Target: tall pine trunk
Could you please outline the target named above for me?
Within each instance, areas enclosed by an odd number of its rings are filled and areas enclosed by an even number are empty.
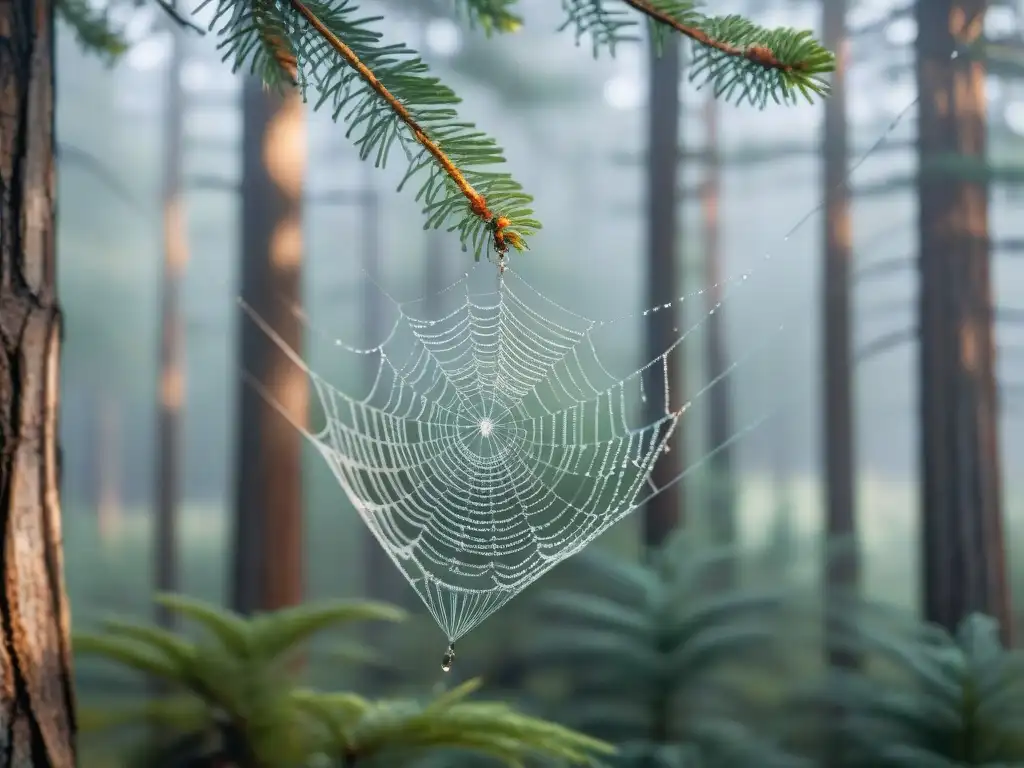
[[[713,541],[719,546],[732,547],[736,542],[736,504],[733,465],[733,453],[728,443],[732,435],[732,409],[731,382],[726,373],[728,367],[726,325],[722,305],[724,272],[719,213],[720,208],[721,171],[718,98],[709,93],[704,106],[705,140],[705,176],[701,192],[701,203],[703,223],[704,277],[709,315],[707,324],[706,357],[706,379],[710,385],[707,433],[709,451],[713,451],[708,462],[708,508],[706,513]],[[728,586],[735,581],[735,563],[727,561],[722,564],[719,586]]]
[[[832,94],[826,102],[822,143],[824,197],[822,310],[823,328],[821,356],[822,366],[822,414],[825,472],[825,531],[828,542],[841,542],[840,546],[827,548],[825,583],[826,603],[834,608],[843,594],[848,595],[858,587],[859,575],[856,534],[857,530],[855,494],[855,450],[851,316],[852,228],[848,159],[849,153],[846,86],[848,59],[848,44],[846,34],[847,0],[823,0],[823,44],[837,53],[836,69],[832,77]],[[849,655],[837,654],[831,641],[827,640],[829,658],[834,663],[847,665],[853,662]]]
[[[982,611],[1000,619],[1007,641],[1011,627],[1003,529],[993,319],[987,185],[943,170],[943,161],[958,156],[982,163],[986,156],[985,64],[964,55],[955,56],[961,43],[969,42],[980,33],[988,0],[921,0],[915,5],[918,32],[916,73],[920,96],[919,129],[919,173],[920,289],[919,293],[921,442],[924,618],[952,630],[969,612]]]
[[[660,51],[652,38],[649,48],[649,88],[646,185],[647,203],[647,278],[645,307],[658,307],[671,302],[671,307],[645,316],[645,348],[644,363],[655,360],[669,349],[678,335],[679,309],[675,301],[679,294],[678,257],[679,232],[678,199],[681,59],[679,42],[676,35],[665,35]],[[678,479],[682,465],[683,444],[681,427],[671,440],[671,451],[661,456],[655,464],[651,478],[656,487],[665,489],[646,504],[643,517],[643,545],[649,550],[661,547],[684,518],[682,489]],[[664,417],[667,407],[682,407],[684,377],[679,375],[681,351],[678,347],[665,361],[673,375],[669,377],[672,393],[671,404],[663,402],[664,373],[660,363],[656,363],[647,370],[643,383],[647,398],[646,420],[650,423]]]
[[[155,585],[157,592],[171,592],[178,589],[177,531],[181,493],[181,427],[185,390],[184,329],[180,293],[189,258],[184,200],[182,190],[184,100],[181,79],[183,60],[183,31],[175,24],[171,24],[171,51],[168,61],[165,98],[163,192],[164,259],[160,287],[161,299],[159,363],[159,392],[157,430],[157,466],[155,492],[155,524],[154,529]],[[162,627],[172,626],[174,614],[162,605],[157,605],[157,621]]]
[[[0,742],[0,767],[72,768],[76,761],[76,727],[69,634],[69,608],[64,585],[59,480],[58,414],[61,319],[56,290],[56,172],[54,153],[54,8],[50,0],[4,0],[0,5],[0,332],[0,577]]]
[[[102,390],[96,398],[96,450],[94,456],[94,468],[96,479],[96,506],[98,529],[101,542],[111,542],[120,534],[123,518],[123,511],[121,491],[121,415],[116,396]]]
[[[301,434],[288,420],[301,424],[307,419],[308,388],[304,372],[254,322],[242,320],[239,364],[249,378],[239,384],[234,511],[233,608],[244,613],[281,608],[302,601],[304,581],[302,505]],[[302,352],[302,325],[297,311],[301,304],[301,270],[303,253],[301,203],[306,161],[306,126],[301,98],[294,91],[284,95],[265,88],[257,78],[247,78],[243,93],[243,130],[241,299],[293,350]]]

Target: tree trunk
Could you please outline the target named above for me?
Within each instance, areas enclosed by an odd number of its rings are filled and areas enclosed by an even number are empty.
[[[677,35],[665,35],[660,53],[653,39],[649,47],[649,108],[647,171],[647,207],[648,255],[646,307],[657,307],[672,302],[670,309],[649,314],[645,319],[646,346],[644,363],[657,359],[669,349],[678,335],[678,307],[674,300],[679,296],[678,255],[678,198],[681,59]],[[683,493],[678,479],[683,465],[683,431],[680,427],[671,440],[671,452],[661,456],[655,464],[651,479],[656,488],[666,488],[647,503],[643,518],[643,543],[648,550],[661,547],[683,519]],[[665,371],[658,361],[647,370],[643,383],[647,401],[646,420],[651,423],[665,416],[668,409],[681,406],[684,400],[679,394],[685,377],[679,375],[681,348],[677,347],[664,361],[672,375],[668,378],[675,392],[670,404],[663,401]]]
[[[242,321],[239,363],[247,378],[239,384],[234,512],[235,519],[232,606],[242,613],[271,610],[301,602],[304,582],[302,506],[301,435],[292,423],[306,423],[309,390],[304,372],[292,361],[286,352],[252,321]],[[306,159],[306,131],[301,98],[294,91],[285,95],[266,89],[258,79],[250,77],[245,82],[243,96],[243,132],[241,297],[271,330],[291,349],[302,353],[301,296],[302,233],[301,199]]]
[[[825,531],[827,543],[842,543],[837,547],[826,547],[825,599],[827,605],[836,606],[841,596],[857,589],[859,578],[856,532],[855,475],[852,371],[851,308],[852,236],[848,161],[849,153],[846,107],[846,72],[848,64],[848,44],[846,36],[847,0],[823,0],[823,45],[836,52],[836,69],[832,77],[832,94],[826,102],[822,145],[824,194],[822,311],[823,333],[821,354],[823,391],[822,414],[825,469]],[[830,631],[826,636],[827,654],[832,663],[848,667],[856,662],[849,654],[838,653]]]
[[[96,399],[97,411],[96,450],[94,454],[96,478],[96,502],[98,529],[101,542],[110,542],[118,536],[121,529],[123,514],[121,494],[121,427],[120,414],[116,398],[102,391]]]
[[[171,592],[179,589],[177,533],[181,491],[181,425],[185,388],[184,330],[180,296],[182,283],[189,258],[185,209],[182,188],[184,99],[181,83],[184,37],[179,25],[171,24],[172,47],[167,70],[165,112],[163,213],[164,239],[164,260],[160,287],[161,295],[158,420],[157,425],[157,460],[154,539],[155,569],[155,587],[158,592]],[[174,621],[174,613],[161,605],[156,605],[157,621],[160,626],[171,627]]]
[[[985,65],[965,55],[954,57],[960,44],[970,42],[981,30],[988,0],[930,0],[916,3],[917,37],[917,78],[920,96],[919,127],[919,182],[920,273],[919,324],[921,331],[920,368],[923,602],[924,618],[952,630],[969,612],[982,611],[999,619],[1007,642],[1011,627],[1001,503],[1001,483],[988,221],[988,185],[960,178],[936,162],[958,155],[981,163],[986,157]]]
[[[707,380],[709,384],[708,450],[712,452],[708,462],[708,479],[709,485],[707,517],[714,543],[719,546],[732,547],[736,542],[736,505],[732,450],[728,443],[732,436],[732,412],[731,381],[727,375],[726,332],[725,316],[721,304],[723,297],[723,272],[719,214],[721,177],[718,98],[709,93],[705,103],[705,175],[701,197],[704,229],[703,236],[705,276],[708,316],[706,350]],[[723,563],[718,586],[727,587],[735,582],[735,563],[728,561]]]
[[[3,544],[0,557],[3,588],[0,592],[0,767],[72,768],[76,759],[76,727],[69,634],[69,608],[64,585],[59,480],[58,414],[61,319],[56,293],[56,169],[54,161],[53,6],[48,0],[6,0],[0,4],[0,376],[0,510]]]

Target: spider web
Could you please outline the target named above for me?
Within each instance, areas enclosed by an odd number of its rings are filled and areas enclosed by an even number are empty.
[[[382,344],[361,350],[333,339],[335,349],[369,357],[376,364],[373,385],[363,398],[347,394],[312,369],[266,323],[250,311],[250,316],[309,377],[326,422],[318,433],[303,429],[372,533],[453,643],[466,634],[550,569],[585,548],[594,539],[663,490],[650,477],[656,461],[669,450],[677,425],[692,405],[719,381],[713,381],[684,402],[673,402],[675,356],[692,329],[677,336],[663,353],[622,377],[613,372],[616,344],[602,344],[623,320],[670,309],[673,304],[611,321],[593,320],[569,310],[543,295],[511,268],[498,278],[493,267],[483,264],[443,291],[450,306],[430,319],[416,316],[423,302],[394,303],[397,317]],[[472,290],[480,280],[498,284],[489,291]]]
[[[705,292],[701,290],[672,302],[612,321],[589,319],[547,298],[514,270],[478,266],[442,292],[447,308],[423,318],[423,300],[393,303],[397,316],[381,344],[362,350],[332,338],[333,347],[374,363],[373,384],[362,398],[345,392],[314,371],[263,319],[243,304],[248,315],[308,376],[324,416],[324,425],[317,433],[295,424],[319,451],[363,521],[453,644],[549,570],[586,547],[593,540],[708,458],[707,454],[658,487],[651,472],[670,447],[677,427],[693,404],[740,366],[768,350],[761,342],[683,402],[673,401],[675,357],[684,341],[717,311],[717,305],[683,333],[675,333],[662,353],[622,376],[614,372],[623,344],[600,346],[596,339],[627,319],[642,320]],[[879,148],[914,104],[909,105],[852,169],[851,173]],[[732,433],[731,444],[774,414],[764,411]],[[722,300],[749,283],[753,269],[721,283],[729,288]],[[820,205],[795,224],[785,241],[821,209]],[[479,280],[489,281],[489,289],[478,291]],[[766,330],[770,334],[784,329],[780,324]]]

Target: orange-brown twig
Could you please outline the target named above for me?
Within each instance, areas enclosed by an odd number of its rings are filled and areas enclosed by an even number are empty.
[[[471,212],[490,227],[495,248],[500,253],[507,252],[509,245],[517,245],[519,236],[505,231],[510,222],[502,216],[495,219],[495,214],[490,210],[484,197],[468,182],[463,174],[436,142],[431,139],[405,106],[382,84],[376,76],[359,58],[352,49],[342,41],[300,0],[289,0],[291,7],[305,19],[310,25],[359,75],[389,106],[405,124],[416,139],[444,170],[467,200]]]
[[[735,46],[713,38],[699,28],[684,24],[653,6],[646,0],[622,0],[629,6],[651,18],[672,28],[683,35],[706,47],[711,48],[731,57],[745,59],[766,69],[773,69],[785,72],[791,72],[801,69],[799,65],[786,64],[779,60],[771,49],[763,45],[753,45],[746,47]]]

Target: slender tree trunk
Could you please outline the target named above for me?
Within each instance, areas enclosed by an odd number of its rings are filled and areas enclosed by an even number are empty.
[[[64,584],[60,503],[58,429],[61,317],[56,294],[56,169],[54,159],[54,9],[49,0],[6,0],[0,4],[0,528],[3,546],[0,550],[0,740],[0,768],[72,768],[76,761],[76,727],[69,634],[69,608]]]
[[[121,495],[121,427],[119,407],[114,396],[101,391],[97,404],[97,433],[95,459],[95,468],[97,483],[96,503],[98,527],[101,541],[108,542],[120,533],[123,513]]]
[[[164,257],[160,288],[161,297],[159,365],[159,391],[157,433],[157,466],[155,496],[154,552],[155,556],[155,588],[159,593],[179,590],[177,533],[181,491],[181,427],[185,390],[184,331],[180,293],[189,258],[185,209],[182,186],[184,101],[181,80],[184,52],[183,31],[175,24],[171,24],[172,49],[168,62],[165,104],[165,115],[163,201]],[[174,613],[157,604],[157,623],[168,628],[174,624]]]
[[[981,162],[986,158],[985,65],[964,55],[953,57],[960,43],[970,42],[981,30],[988,0],[930,0],[917,3],[917,78],[920,96],[919,129],[920,326],[921,332],[920,377],[924,618],[952,630],[969,612],[981,611],[1000,619],[1007,642],[1011,626],[1003,531],[992,296],[987,185],[936,167],[937,161],[954,155]]]
[[[832,94],[826,102],[822,143],[825,210],[823,233],[823,278],[822,291],[823,345],[821,350],[823,391],[822,414],[825,467],[825,533],[828,542],[842,542],[840,547],[826,547],[825,602],[835,611],[841,596],[858,589],[859,565],[856,546],[857,523],[856,519],[853,399],[853,360],[851,334],[852,229],[848,163],[849,150],[846,109],[846,87],[848,52],[846,33],[847,0],[823,0],[823,36],[825,45],[837,53],[837,66],[832,78]],[[826,638],[828,657],[832,663],[845,666],[854,665],[855,659],[848,654],[837,652],[831,629]]]
[[[302,508],[301,434],[288,420],[305,424],[308,405],[308,388],[305,375],[267,334],[249,320],[242,323],[240,343],[240,366],[250,379],[239,382],[234,513],[233,608],[244,613],[276,609],[302,600],[304,579]],[[247,78],[243,94],[243,136],[241,297],[290,349],[302,352],[302,324],[296,311],[301,304],[302,227],[301,199],[306,159],[306,129],[301,98],[294,92],[284,96],[265,88],[258,79]]]
[[[666,34],[660,55],[652,39],[649,49],[649,110],[647,168],[647,205],[648,257],[646,307],[659,307],[673,301],[671,309],[652,313],[646,317],[645,363],[657,358],[668,350],[678,335],[678,308],[674,300],[679,296],[678,249],[678,197],[681,60],[679,43],[676,36]],[[676,481],[647,503],[643,519],[643,543],[649,550],[662,546],[684,518],[682,487]],[[660,362],[649,367],[643,383],[648,405],[647,421],[652,422],[665,416],[668,409],[681,406],[683,402],[680,352],[678,347],[665,361],[671,372],[672,403],[665,403],[663,393],[665,372]],[[656,487],[661,488],[678,479],[683,463],[683,431],[680,427],[671,440],[671,450],[656,462],[651,478]]]
[[[707,381],[714,382],[709,393],[708,450],[713,451],[708,463],[709,494],[707,514],[713,541],[720,546],[730,547],[736,544],[736,504],[733,468],[733,453],[728,443],[732,435],[732,412],[731,381],[727,375],[726,324],[722,303],[723,295],[723,278],[721,238],[719,216],[721,177],[718,99],[710,93],[706,99],[704,117],[706,135],[705,164],[705,177],[702,190],[703,234],[706,294],[709,312],[706,351]],[[735,582],[734,562],[724,563],[719,586],[727,587]]]

